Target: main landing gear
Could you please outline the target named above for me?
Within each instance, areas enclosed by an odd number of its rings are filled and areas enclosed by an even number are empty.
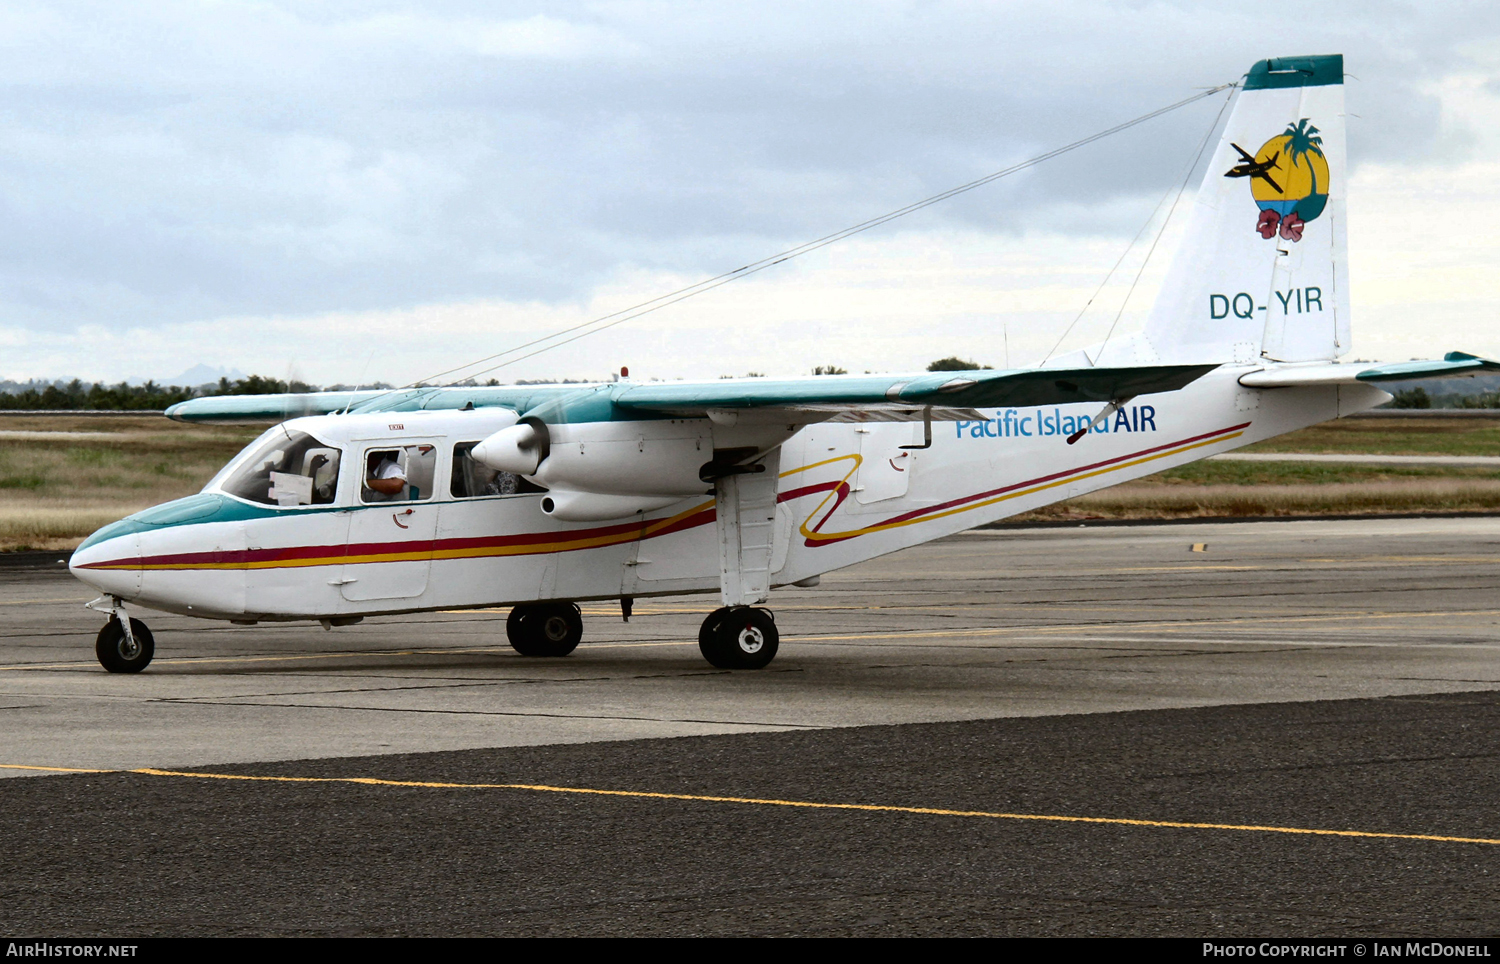
[[[582,637],[582,622],[580,608],[574,603],[539,603],[514,606],[507,619],[506,630],[510,644],[520,655],[540,657],[559,657],[568,655],[575,649]]]
[[[778,652],[779,636],[773,614],[767,609],[745,606],[718,608],[705,618],[700,628],[698,641],[701,653],[710,664],[720,669],[760,669],[770,664]],[[583,627],[579,607],[572,603],[531,603],[515,605],[507,618],[506,631],[510,644],[521,655],[535,657],[562,657],[572,653],[581,640]]]
[[[772,613],[766,609],[737,606],[719,608],[706,617],[699,631],[699,649],[710,664],[723,669],[759,669],[768,665],[775,657],[779,643],[779,636]]]
[[[154,637],[146,625],[138,619],[129,618],[129,633],[126,632],[118,615],[112,615],[97,636],[96,655],[102,666],[111,673],[137,673],[144,669],[152,660],[154,653]]]

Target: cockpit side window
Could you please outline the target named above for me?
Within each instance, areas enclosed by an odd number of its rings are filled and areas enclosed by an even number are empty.
[[[437,462],[437,448],[430,444],[415,444],[391,448],[371,449],[366,452],[361,498],[365,503],[407,501],[424,501],[433,497]]]
[[[281,429],[258,440],[250,455],[225,477],[220,487],[225,492],[253,502],[281,507],[333,504],[337,494],[340,459],[340,451],[306,433]]]
[[[454,498],[471,498],[512,495],[546,490],[517,475],[493,469],[472,458],[471,453],[478,441],[456,443],[454,447],[450,491]]]

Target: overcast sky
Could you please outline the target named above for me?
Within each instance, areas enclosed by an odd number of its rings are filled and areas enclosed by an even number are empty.
[[[1500,356],[1500,134],[1500,6],[1490,3],[1306,3],[1272,16],[1262,4],[1232,3],[466,3],[9,3],[0,6],[0,350],[0,377],[167,378],[197,363],[317,381],[411,380],[711,275],[970,179],[1236,77],[1262,56],[1344,52],[1349,73],[1351,254],[1357,355],[1402,358],[1459,348]],[[1056,340],[1186,164],[1220,105],[1212,99],[762,275],[496,373],[500,377],[599,376],[623,363],[644,377],[803,372],[822,362],[875,370],[912,369],[952,352],[995,364],[1031,364]],[[1119,301],[1084,318],[1068,348],[1098,339]],[[1155,269],[1131,306],[1145,308]]]

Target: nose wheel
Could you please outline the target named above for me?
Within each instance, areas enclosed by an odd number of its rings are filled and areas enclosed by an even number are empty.
[[[738,606],[717,609],[706,617],[700,629],[699,638],[700,650],[707,661],[718,669],[758,669],[767,666],[774,658],[778,650],[779,636],[772,613],[766,609]]]
[[[136,673],[144,669],[152,660],[154,653],[154,639],[148,627],[141,621],[133,618],[129,618],[130,633],[126,632],[118,616],[112,616],[96,637],[96,655],[102,666],[111,673]]]
[[[538,657],[559,657],[568,655],[575,649],[582,637],[582,624],[581,613],[577,605],[572,603],[552,603],[548,604],[524,604],[513,607],[507,619],[506,630],[509,643],[520,655]]]

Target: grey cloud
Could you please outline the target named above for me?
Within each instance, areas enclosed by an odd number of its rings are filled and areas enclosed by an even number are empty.
[[[697,5],[628,4],[61,5],[12,6],[0,16],[0,219],[0,319],[13,326],[140,325],[229,315],[371,309],[470,298],[574,300],[621,264],[709,274],[950,186],[1236,76],[1262,55],[1344,51],[1350,72],[1351,148],[1355,161],[1430,159],[1438,130],[1437,103],[1421,86],[1461,64],[1456,48],[1497,30],[1489,6],[1322,5],[1271,18],[1241,4],[1063,2],[1037,6],[942,3]],[[913,227],[948,223],[988,231],[1128,232],[1177,176],[1217,106],[1203,104],[913,218]]]

